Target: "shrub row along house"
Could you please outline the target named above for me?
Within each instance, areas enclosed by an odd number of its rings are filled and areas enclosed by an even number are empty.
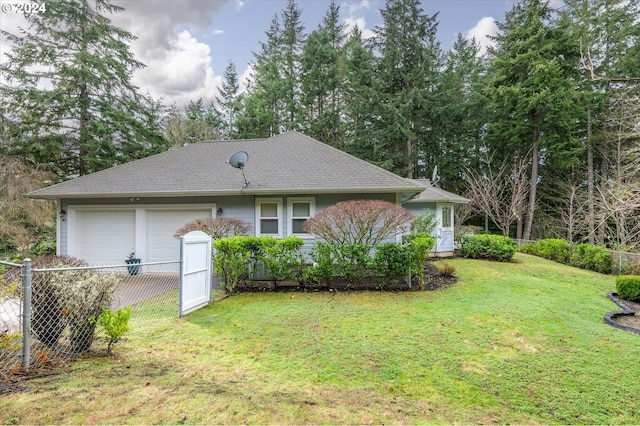
[[[179,259],[179,245],[174,237],[176,230],[194,219],[220,216],[239,219],[252,224],[254,236],[267,235],[278,237],[298,236],[304,239],[306,247],[310,247],[317,238],[304,232],[303,223],[316,212],[340,201],[359,199],[379,199],[401,205],[415,214],[423,214],[425,208],[436,215],[438,225],[434,232],[436,237],[436,253],[453,252],[453,211],[455,204],[469,202],[464,198],[432,186],[427,180],[414,180],[401,177],[297,132],[293,131],[265,139],[202,142],[182,147],[35,191],[28,194],[31,198],[55,200],[58,206],[57,233],[57,253],[83,259],[92,265],[122,264],[128,253],[133,253],[144,262],[171,261]],[[243,151],[250,157],[242,170],[227,163],[233,154]]]

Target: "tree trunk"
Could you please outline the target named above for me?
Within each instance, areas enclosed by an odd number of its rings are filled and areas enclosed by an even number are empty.
[[[534,137],[532,153],[532,163],[530,187],[529,198],[529,202],[523,238],[525,240],[530,240],[535,211],[537,182],[538,178],[539,154],[539,147],[540,129],[538,124],[534,131]]]
[[[410,138],[408,138],[406,142],[407,156],[407,178],[411,179],[413,178],[413,174],[412,153],[412,142]]]
[[[589,108],[587,118],[587,170],[588,192],[587,208],[588,210],[588,242],[593,245],[595,241],[595,208],[594,185],[594,174],[593,151],[592,115],[591,110]]]

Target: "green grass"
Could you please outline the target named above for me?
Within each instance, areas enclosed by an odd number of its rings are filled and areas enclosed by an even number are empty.
[[[430,292],[392,293],[277,293],[241,294],[222,300],[180,319],[157,319],[157,308],[132,313],[132,330],[127,339],[115,347],[116,358],[101,357],[78,360],[58,375],[28,381],[31,392],[4,395],[0,401],[0,420],[6,423],[296,423],[523,423],[622,424],[637,423],[640,386],[636,371],[640,354],[640,336],[604,325],[603,315],[617,307],[604,296],[614,289],[614,278],[565,266],[519,253],[511,264],[459,259],[446,261],[456,267],[460,281],[448,289]]]

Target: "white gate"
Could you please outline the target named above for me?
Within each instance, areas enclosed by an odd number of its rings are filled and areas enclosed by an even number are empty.
[[[212,259],[212,240],[210,236],[200,231],[193,231],[181,237],[181,261],[179,315],[181,317],[186,314],[207,305],[210,301],[211,295]]]

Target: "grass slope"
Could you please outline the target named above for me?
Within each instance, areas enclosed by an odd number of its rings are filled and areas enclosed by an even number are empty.
[[[180,319],[160,319],[141,314],[132,316],[132,331],[127,340],[115,348],[117,357],[80,360],[59,375],[30,381],[31,392],[4,395],[0,401],[0,420],[9,423],[303,423],[522,423],[637,424],[640,387],[635,368],[640,357],[639,336],[604,325],[602,315],[616,306],[604,296],[614,288],[614,278],[519,254],[511,264],[459,259],[446,261],[455,266],[461,281],[448,289],[430,292],[392,293],[312,293],[242,294],[225,299]]]

